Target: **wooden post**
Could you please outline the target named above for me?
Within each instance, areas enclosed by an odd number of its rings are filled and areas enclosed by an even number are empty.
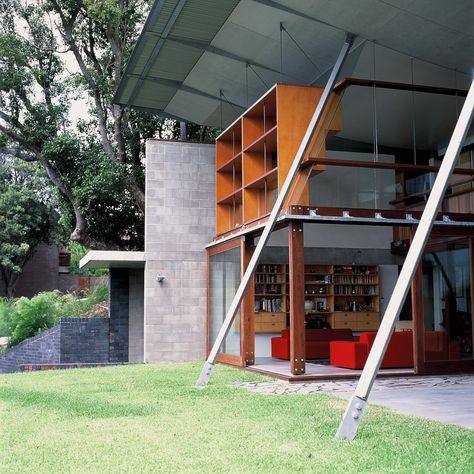
[[[255,362],[255,327],[254,304],[254,295],[255,291],[254,276],[252,276],[246,291],[244,295],[241,307],[242,319],[242,329],[241,352],[245,365],[253,365]],[[243,275],[252,256],[255,247],[254,246],[253,238],[249,236],[243,236],[241,239],[241,271]]]
[[[303,223],[297,222],[291,222],[289,226],[289,272],[290,294],[290,359],[291,373],[295,375],[305,374],[305,324],[304,301],[304,244]]]
[[[412,281],[411,287],[412,316],[414,369],[415,374],[423,373],[425,369],[424,321],[423,287],[423,263],[421,259]],[[410,228],[410,242],[412,241],[416,228]]]
[[[422,263],[421,261],[416,271],[411,286],[413,330],[413,345],[414,367],[415,374],[422,374],[425,370],[425,358],[424,335],[424,317],[423,294],[423,276]]]

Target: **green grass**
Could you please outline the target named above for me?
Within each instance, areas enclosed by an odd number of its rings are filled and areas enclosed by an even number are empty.
[[[0,472],[99,472],[206,472],[244,473],[269,472],[441,472],[474,472],[474,432],[457,427],[396,414],[380,407],[370,406],[356,441],[351,443],[334,440],[334,434],[346,404],[343,400],[328,395],[274,396],[254,394],[230,384],[235,381],[265,380],[260,376],[218,365],[208,388],[200,390],[193,387],[202,364],[159,364],[0,375]]]

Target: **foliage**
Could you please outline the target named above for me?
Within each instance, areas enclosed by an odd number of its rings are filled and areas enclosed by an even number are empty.
[[[179,123],[114,104],[113,97],[149,9],[149,0],[35,0],[28,2],[17,0],[0,0],[0,151],[18,159],[34,162],[43,168],[58,192],[62,222],[70,231],[70,239],[94,249],[143,249],[144,176],[145,142],[149,137],[179,138]],[[89,111],[89,118],[81,120],[74,128],[69,122],[69,112],[72,99],[82,99]],[[215,134],[215,129],[190,125],[187,139],[210,140]],[[65,59],[76,61],[71,74],[65,66]]]
[[[40,191],[34,190],[41,185],[43,180],[36,176],[28,164],[15,164],[1,159],[0,167],[0,271],[6,285],[7,295],[13,296],[18,277],[26,263],[33,253],[39,243],[49,243],[55,239],[57,227],[56,223],[58,218],[47,193],[44,188]]]
[[[151,364],[5,375],[1,379],[0,402],[4,431],[0,440],[0,452],[4,453],[1,468],[6,472],[58,473],[75,471],[90,472],[271,473],[297,472],[318,473],[336,472],[345,473],[430,473],[471,472],[474,464],[474,431],[395,413],[381,407],[370,405],[355,442],[342,442],[334,436],[347,403],[344,399],[322,394],[300,395],[261,395],[231,385],[237,381],[265,381],[264,377],[221,365],[215,367],[210,385],[202,391],[193,387],[203,362],[189,364]]]
[[[109,273],[108,269],[80,269],[79,266],[80,261],[90,250],[76,242],[71,242],[68,246],[71,258],[70,273],[73,274],[83,276],[99,276],[106,275]]]
[[[108,288],[107,284],[101,284],[82,298],[73,294],[62,294],[58,291],[44,292],[30,298],[22,297],[18,299],[0,299],[0,336],[10,336],[9,347],[16,345],[24,340],[56,325],[61,317],[76,317],[86,315],[94,305],[108,299]]]

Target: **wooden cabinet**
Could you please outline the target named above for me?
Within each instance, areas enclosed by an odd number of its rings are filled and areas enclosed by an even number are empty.
[[[297,85],[276,84],[216,139],[216,233],[219,235],[236,228],[245,223],[266,215],[270,212],[286,177],[322,93],[322,88]],[[331,125],[325,126],[323,133],[319,135],[308,153],[320,157],[325,155],[325,138],[327,133],[334,128],[340,129],[339,110],[331,120]],[[308,191],[306,186],[298,202],[303,205],[308,205]]]

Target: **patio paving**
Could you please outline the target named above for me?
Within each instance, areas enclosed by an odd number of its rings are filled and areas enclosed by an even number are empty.
[[[452,376],[401,377],[376,380],[369,399],[369,403],[382,405],[400,413],[422,417],[448,424],[453,424],[474,430],[474,375],[450,375]],[[314,393],[329,393],[347,399],[351,397],[356,386],[357,380],[337,380],[321,382],[290,383],[280,380],[265,382],[253,382],[237,383],[236,385],[258,393],[269,395],[307,394]]]

